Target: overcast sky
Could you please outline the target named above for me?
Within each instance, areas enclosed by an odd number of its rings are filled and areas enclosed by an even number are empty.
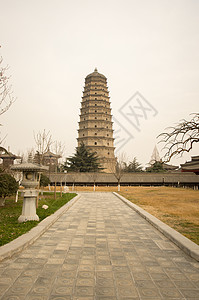
[[[55,0],[0,0],[0,35],[1,55],[4,60],[4,64],[10,66],[9,72],[12,76],[10,80],[17,100],[7,112],[1,116],[1,136],[8,134],[4,146],[10,146],[10,150],[15,153],[23,152],[35,145],[33,131],[50,130],[54,139],[63,142],[66,148],[65,156],[72,155],[75,151],[81,100],[85,77],[97,67],[99,72],[107,76],[112,112],[115,122],[115,131],[120,130],[120,140],[126,141],[124,147],[116,138],[116,149],[120,147],[120,152],[125,152],[130,161],[135,156],[143,165],[149,162],[154,146],[158,143],[156,138],[166,127],[174,125],[183,118],[190,119],[190,114],[199,111],[199,0],[121,0],[104,0],[98,1],[92,0]],[[136,108],[141,101],[148,109],[137,120],[137,129],[131,117],[132,107]],[[173,159],[171,163],[179,165],[199,153],[199,146],[195,145],[191,152],[178,159]],[[140,99],[134,96],[138,91]],[[158,144],[160,155],[162,146]]]

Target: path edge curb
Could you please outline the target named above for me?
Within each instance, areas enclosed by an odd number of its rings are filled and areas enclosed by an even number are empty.
[[[196,260],[199,261],[199,246],[169,226],[140,207],[128,200],[124,197],[115,192],[112,193],[116,196],[135,211],[145,219],[152,225],[168,238],[187,254]]]
[[[77,195],[59,209],[53,214],[47,217],[43,220],[36,226],[26,233],[20,236],[14,240],[2,246],[0,246],[0,262],[8,258],[11,258],[13,255],[18,253],[33,243],[51,226],[69,209],[70,209],[81,196],[82,195],[78,194]]]

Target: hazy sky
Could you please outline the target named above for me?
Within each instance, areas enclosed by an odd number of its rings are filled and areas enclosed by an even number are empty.
[[[10,66],[9,72],[12,76],[10,80],[17,100],[7,112],[1,116],[1,136],[7,135],[5,146],[10,146],[10,150],[15,153],[25,151],[35,145],[32,131],[50,130],[54,139],[65,143],[65,156],[72,155],[77,145],[77,133],[81,100],[85,77],[97,67],[99,72],[107,77],[111,100],[112,113],[115,119],[115,131],[122,128],[120,135],[127,143],[120,149],[131,159],[135,156],[143,165],[149,162],[153,149],[157,141],[156,137],[167,127],[173,125],[183,118],[190,119],[190,113],[198,112],[199,100],[199,0],[193,0],[121,0],[82,1],[54,0],[0,0],[0,36],[1,54],[4,60],[4,64]],[[139,106],[137,98],[133,96],[138,91],[144,98],[143,102],[148,108],[141,117],[137,117],[138,128],[127,118],[131,117],[128,110]],[[190,159],[191,155],[199,154],[199,146],[195,145],[192,152],[179,159],[173,159],[170,163],[179,164]],[[158,145],[159,152],[163,146]]]

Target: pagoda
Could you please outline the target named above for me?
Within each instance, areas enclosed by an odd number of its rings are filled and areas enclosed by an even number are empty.
[[[101,74],[95,69],[93,73],[89,74],[85,79],[85,85],[82,98],[80,113],[80,118],[78,134],[78,148],[83,142],[92,152],[96,152],[97,156],[99,157],[99,161],[104,172],[113,172],[115,168],[115,163],[116,161],[114,153],[114,142],[112,125],[113,125],[109,98],[109,93],[107,85],[107,78]]]

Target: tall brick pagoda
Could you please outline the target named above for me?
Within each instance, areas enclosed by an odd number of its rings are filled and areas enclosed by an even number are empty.
[[[93,73],[89,74],[85,79],[85,85],[81,105],[81,109],[79,126],[78,135],[78,148],[82,142],[88,147],[90,148],[92,152],[96,152],[100,160],[101,165],[104,169],[103,172],[113,172],[115,164],[114,147],[114,142],[112,124],[113,124],[112,119],[109,97],[109,93],[107,85],[107,79],[103,74],[99,74],[96,68]]]

